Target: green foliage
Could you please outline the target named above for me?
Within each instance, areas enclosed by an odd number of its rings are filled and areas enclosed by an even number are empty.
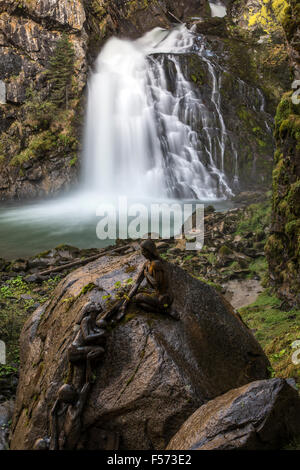
[[[31,140],[30,140],[27,148],[18,154],[14,156],[10,162],[11,165],[20,165],[25,162],[29,160],[34,158],[43,157],[45,153],[52,149],[57,147],[57,140],[56,136],[53,132],[49,131],[44,131],[36,135],[32,136]]]
[[[207,256],[207,258],[210,264],[214,265],[216,263],[217,259],[216,255],[213,253],[209,253]]]
[[[222,292],[223,288],[221,285],[208,280],[200,276],[195,276],[197,279],[206,284],[212,287],[218,291],[218,292]]]
[[[32,127],[37,130],[43,130],[48,129],[53,120],[57,115],[56,105],[52,102],[48,100],[45,100],[41,93],[35,90],[31,87],[29,87],[26,92],[26,97],[27,99],[24,105],[24,109],[27,117],[26,122],[28,124]]]
[[[89,292],[98,287],[93,283],[88,283],[90,284],[85,285],[82,289],[79,295],[84,295]]]
[[[190,78],[190,80],[194,82],[197,86],[199,86],[203,85],[206,81],[207,80],[206,76],[206,72],[198,58],[197,55],[192,54],[187,57],[188,63],[188,67]]]
[[[232,254],[233,253],[231,249],[225,245],[222,245],[219,250],[219,252],[218,252],[221,257],[225,257]]]
[[[24,323],[32,311],[35,303],[43,304],[48,299],[50,294],[56,286],[60,279],[60,276],[43,282],[42,286],[33,283],[29,285],[24,281],[22,276],[19,275],[15,277],[0,283],[0,303],[1,307],[0,316],[0,323],[1,339],[6,343],[7,353],[7,367],[0,369],[0,377],[2,371],[5,376],[8,372],[10,367],[19,362],[19,336]],[[24,294],[30,296],[30,298],[24,298]]]
[[[46,74],[50,85],[51,95],[50,94],[51,101],[59,107],[64,105],[67,110],[69,102],[71,97],[72,87],[72,79],[74,72],[74,61],[75,55],[73,46],[68,37],[64,32],[61,39],[57,43],[56,48],[49,62]]]
[[[264,284],[266,282],[267,266],[267,262],[265,258],[266,257],[260,257],[258,258],[257,258],[248,265],[248,270],[249,268],[250,273],[248,276],[249,278],[253,278],[253,277],[258,275],[263,281]]]
[[[257,339],[261,344],[269,358],[273,370],[276,376],[287,378],[294,378],[299,385],[300,382],[300,371],[299,366],[294,365],[291,358],[293,351],[292,345],[294,341],[300,339],[300,310],[294,309],[285,312],[281,308],[282,301],[272,294],[271,288],[267,288],[264,292],[260,294],[255,302],[248,306],[240,309],[240,313],[243,319],[253,331]]]
[[[243,217],[240,221],[237,227],[236,234],[240,234],[240,235],[244,234],[248,232],[256,232],[262,230],[270,224],[271,212],[271,202],[272,201],[268,200],[264,203],[253,204],[248,206],[245,212]]]
[[[77,94],[75,81],[73,76],[74,72],[74,60],[75,56],[72,44],[69,40],[67,35],[63,34],[61,39],[57,43],[56,48],[49,62],[48,67],[45,73],[49,84],[49,95],[45,98],[45,90],[38,91],[29,86],[27,92],[27,99],[24,105],[25,116],[24,121],[25,126],[31,128],[33,132],[25,139],[21,139],[19,134],[17,141],[22,142],[22,146],[15,150],[14,155],[10,162],[11,165],[16,165],[20,166],[27,161],[31,159],[48,157],[47,155],[55,150],[59,153],[64,154],[71,154],[72,158],[69,166],[73,166],[77,160],[76,152],[78,145],[78,140],[74,135],[74,122],[76,99]],[[0,155],[4,155],[7,151],[8,147],[13,148],[14,144],[9,136],[2,136],[0,142]],[[73,98],[71,109],[67,110],[71,98]]]
[[[0,364],[0,378],[3,377],[7,376],[11,374],[13,374],[17,372],[17,368],[10,365],[2,364]]]

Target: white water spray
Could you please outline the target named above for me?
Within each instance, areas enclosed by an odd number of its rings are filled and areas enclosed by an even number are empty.
[[[222,17],[226,16],[227,12],[227,9],[223,2],[220,0],[210,0],[209,3],[212,17]]]
[[[194,34],[183,25],[169,32],[158,27],[136,41],[130,41],[113,38],[108,41],[97,59],[95,72],[90,79],[85,143],[84,181],[86,188],[96,193],[106,195],[124,195],[136,197],[174,197],[208,199],[224,198],[232,193],[224,173],[224,155],[226,131],[220,108],[219,84],[216,72],[209,60],[205,58],[212,84],[211,102],[214,110],[209,111],[193,90],[193,84],[185,78],[180,61],[180,55],[193,52]],[[202,135],[193,127],[196,121],[202,124]],[[172,76],[170,81],[170,68],[172,68]]]

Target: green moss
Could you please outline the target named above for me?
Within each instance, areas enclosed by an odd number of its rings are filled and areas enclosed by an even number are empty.
[[[80,292],[79,296],[84,295],[92,290],[96,288],[98,288],[94,283],[90,283],[86,285],[85,285]]]
[[[300,338],[300,310],[282,311],[280,308],[282,301],[272,294],[271,289],[266,289],[263,293],[259,295],[256,301],[252,304],[239,310],[243,319],[252,330],[264,349],[270,361],[276,376],[287,378],[294,378],[300,384],[300,371],[298,367],[292,363],[291,357],[293,352],[292,346],[292,342]]]
[[[200,276],[193,276],[195,277],[202,282],[212,287],[218,291],[218,292],[222,292],[223,291],[223,287],[221,285],[214,282],[209,281],[206,279]]]
[[[258,144],[261,148],[265,148],[267,146],[266,142],[260,139],[257,139]]]
[[[281,18],[281,23],[285,31],[287,39],[290,41],[292,41],[295,34],[300,25],[300,6],[298,0],[289,0],[287,8],[285,8],[284,13]]]
[[[78,160],[78,158],[79,157],[75,156],[70,160],[69,165],[70,167],[75,166]]]
[[[289,4],[287,0],[264,0],[264,1],[255,5],[255,7],[251,6],[245,11],[244,15],[244,19],[247,19],[249,28],[254,28],[258,29],[262,32],[269,34],[279,33],[278,32],[282,33],[282,21],[284,20]]]
[[[245,107],[246,106],[242,106],[238,109],[237,113],[239,118],[246,123],[251,126],[254,124],[252,116],[252,112]]]
[[[126,314],[122,320],[121,319],[121,324],[125,324],[129,322],[137,316],[138,312],[132,311],[127,313]]]
[[[126,4],[126,12],[124,12],[126,18],[130,18],[137,10],[142,10],[146,9],[149,5],[149,1],[147,0],[128,0]]]
[[[242,235],[249,232],[257,232],[258,230],[262,230],[263,227],[267,227],[270,223],[271,215],[271,200],[267,200],[264,203],[252,204],[248,206],[244,213],[242,218],[238,224],[235,234]]]
[[[250,271],[249,278],[253,278],[253,277],[258,275],[261,279],[264,279],[267,272],[267,262],[265,258],[266,257],[261,257],[257,258],[253,261],[249,263],[248,268]]]
[[[44,281],[42,286],[34,283],[29,284],[24,281],[22,276],[19,275],[0,283],[0,300],[1,308],[0,323],[1,339],[6,342],[7,352],[7,366],[19,363],[19,336],[24,323],[28,318],[32,311],[35,303],[42,305],[46,302],[59,281]],[[24,299],[23,294],[30,295],[31,299]]]
[[[277,235],[273,234],[269,236],[266,245],[266,250],[274,256],[280,256],[281,253],[282,255],[283,249],[284,249],[282,240]]]
[[[191,54],[187,56],[188,68],[190,79],[192,81],[198,86],[202,85],[206,82],[207,78],[206,76],[206,72],[198,56],[193,54]]]
[[[233,253],[231,249],[225,245],[222,245],[219,250],[218,253],[221,257],[227,256]]]
[[[48,131],[45,131],[41,133],[32,137],[30,140],[27,148],[12,158],[10,162],[11,166],[21,165],[28,160],[40,157],[43,157],[45,153],[57,146],[56,136],[52,132]]]
[[[297,163],[299,159],[300,143],[300,105],[294,104],[291,99],[292,91],[284,94],[278,106],[275,118],[275,130],[274,134],[277,146],[274,158],[276,165],[273,172],[273,193],[272,204],[273,220],[275,228],[274,232],[269,237],[265,249],[269,264],[270,282],[281,295],[286,298],[291,305],[297,305],[297,297],[300,293],[300,288],[298,275],[299,269],[299,248],[300,186],[300,179],[297,173]]]
[[[233,76],[236,76],[238,70],[239,77],[247,82],[251,81],[254,82],[257,80],[258,76],[257,71],[257,67],[254,59],[254,55],[252,50],[252,46],[250,42],[249,37],[239,30],[238,38],[223,39],[224,43],[227,44],[229,55],[226,61]]]

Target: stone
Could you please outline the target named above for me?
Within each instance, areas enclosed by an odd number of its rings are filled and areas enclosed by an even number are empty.
[[[47,278],[36,273],[29,275],[24,278],[24,281],[28,283],[41,283],[47,279]]]
[[[32,298],[32,296],[28,294],[24,294],[20,295],[20,298],[24,300],[31,300]]]
[[[175,308],[180,315],[180,321],[159,313],[146,313],[133,303],[129,305],[125,318],[113,326],[107,338],[106,351],[102,363],[95,368],[95,380],[83,414],[83,430],[79,448],[90,449],[101,449],[100,430],[118,434],[120,438],[120,449],[163,449],[185,420],[202,404],[229,390],[254,380],[267,378],[269,364],[267,358],[249,330],[236,315],[226,300],[211,287],[190,276],[179,267],[169,264],[168,268],[170,284]],[[145,259],[141,255],[135,253],[122,256],[105,256],[74,271],[61,281],[52,299],[35,311],[24,326],[21,336],[21,365],[15,412],[12,427],[11,449],[32,449],[35,441],[49,434],[49,415],[59,388],[66,378],[68,371],[67,350],[74,338],[76,322],[87,302],[92,301],[100,304],[105,308],[119,292],[117,285],[132,277],[134,281]],[[128,272],[128,265],[136,268],[133,274]],[[96,286],[92,289],[85,288],[92,285]]]
[[[47,19],[56,23],[61,26],[68,26],[75,30],[82,30],[86,17],[84,7],[80,1],[66,0],[63,1],[59,0],[36,0],[29,3],[28,8],[31,13],[35,16],[42,19]]]
[[[158,251],[164,251],[168,249],[170,245],[169,244],[169,243],[162,241],[157,243],[156,242],[156,247]]]
[[[10,400],[0,404],[0,451],[3,450],[7,450],[8,448],[8,444],[9,430],[10,422],[12,418],[14,406],[14,400]]]
[[[18,259],[14,261],[13,261],[10,266],[10,269],[15,272],[22,272],[27,270],[28,266],[27,260],[23,259]]]
[[[286,380],[278,378],[268,380],[255,381],[240,388],[234,389],[202,406],[186,421],[167,446],[167,450],[278,450],[300,434],[300,400],[297,390],[290,385]]]

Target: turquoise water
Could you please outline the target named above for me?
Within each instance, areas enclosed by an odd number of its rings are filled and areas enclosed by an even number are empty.
[[[96,209],[101,201],[86,195],[78,194],[71,196],[45,201],[34,202],[25,204],[9,204],[0,206],[0,257],[7,259],[14,259],[22,257],[28,257],[62,244],[67,244],[81,248],[100,248],[112,244],[114,240],[98,240],[96,232],[97,223],[102,218],[96,215]],[[204,201],[203,205],[213,204],[217,211],[223,211],[233,207],[233,203],[229,201]],[[189,201],[147,201],[137,201],[148,206],[151,203],[158,202],[182,204]],[[118,202],[106,201],[106,203],[113,204],[118,210]],[[202,201],[193,201],[194,205]],[[131,201],[130,204],[136,201]]]

